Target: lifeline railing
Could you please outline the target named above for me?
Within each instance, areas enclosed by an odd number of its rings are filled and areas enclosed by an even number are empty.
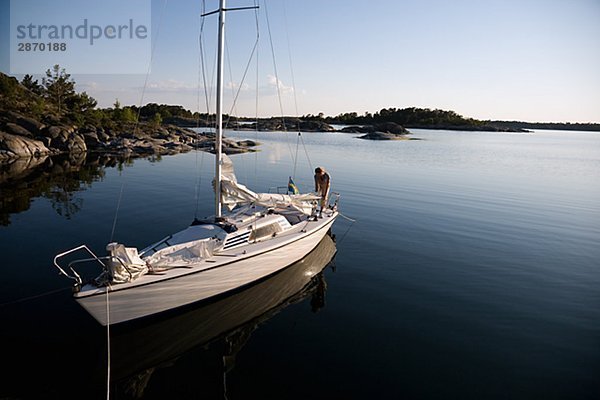
[[[103,270],[108,271],[107,266],[102,261],[102,259],[108,259],[111,257],[99,257],[94,254],[86,245],[81,245],[71,249],[62,253],[58,254],[54,257],[54,264],[59,271],[59,273],[75,281],[74,287],[78,287],[82,285],[83,281],[81,277],[75,270],[73,267],[74,264],[82,263],[83,262],[96,261],[101,264]],[[66,267],[74,274],[71,275],[65,271],[65,269],[58,264],[58,260],[63,257],[67,255],[75,252],[81,250],[86,250],[93,258],[80,259],[70,262]]]

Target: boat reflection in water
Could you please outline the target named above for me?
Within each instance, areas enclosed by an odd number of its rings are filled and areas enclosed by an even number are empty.
[[[194,355],[194,361],[205,362],[212,359],[205,367],[210,369],[210,384],[204,382],[201,386],[202,391],[217,391],[226,396],[224,385],[225,374],[233,368],[236,354],[244,345],[257,327],[290,305],[311,297],[313,312],[324,306],[325,292],[324,269],[331,264],[336,252],[335,244],[330,235],[326,235],[316,248],[303,259],[265,280],[234,294],[170,317],[136,326],[116,326],[111,335],[111,378],[118,392],[123,392],[134,397],[142,397],[155,371],[166,366],[172,366],[186,353],[200,350],[211,355]],[[194,380],[203,379],[194,371]]]

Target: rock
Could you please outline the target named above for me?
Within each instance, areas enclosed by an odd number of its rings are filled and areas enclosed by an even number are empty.
[[[325,122],[312,120],[305,121],[301,120],[299,124],[300,130],[306,132],[331,132],[336,130]]]
[[[104,147],[102,142],[100,140],[97,133],[94,131],[89,131],[81,134],[82,135],[86,145],[89,149]]]
[[[61,127],[53,126],[48,129],[48,133],[51,139],[50,146],[63,152],[87,152],[87,145],[82,135],[74,133],[72,127]]]
[[[51,147],[51,138],[44,136],[38,136],[34,138],[36,139],[35,140],[41,141],[46,147],[50,149]]]
[[[59,126],[51,126],[41,132],[46,136],[52,138],[50,139],[55,139],[60,136],[63,131],[63,129]]]
[[[393,134],[408,134],[409,132],[402,126],[396,123],[392,122],[386,122],[382,123],[374,124],[373,127],[375,131],[392,133]]]
[[[98,128],[96,132],[97,136],[100,142],[107,143],[112,138],[107,134],[106,134],[102,128]]]
[[[394,133],[375,131],[377,132],[371,132],[357,138],[363,139],[374,140],[411,140],[404,134],[392,134]]]
[[[0,131],[0,158],[29,157],[39,157],[43,155],[51,153],[51,151],[40,141],[25,137],[14,135]]]
[[[33,118],[26,117],[20,116],[22,117],[17,118],[17,124],[30,132],[34,135],[39,135],[42,130],[45,126],[44,124],[40,122]]]
[[[6,112],[6,116],[7,115],[9,120],[14,121],[18,120],[18,119],[23,117],[24,116],[16,112],[10,110]]]
[[[56,125],[60,124],[60,117],[54,114],[48,114],[44,116],[44,121],[49,125]]]
[[[260,143],[250,140],[244,140],[242,141],[238,141],[237,144],[238,146],[245,147],[254,147],[259,145]]]
[[[341,129],[341,132],[348,133],[368,133],[366,134],[375,133],[389,133],[399,135],[403,135],[410,134],[410,132],[400,125],[393,122],[385,122],[372,125],[356,126],[351,126]]]
[[[14,123],[7,123],[5,128],[7,133],[9,133],[13,135],[22,136],[30,138],[33,138],[33,134],[29,131],[21,126],[18,125]]]
[[[88,152],[87,151],[87,147],[86,143],[84,139],[81,135],[75,134],[74,133],[69,136],[68,145],[69,152],[74,153]]]
[[[96,133],[97,129],[95,126],[88,124],[78,130],[79,133],[82,134],[92,132]]]
[[[367,133],[374,132],[374,128],[372,126],[368,125],[366,126],[353,126],[345,127],[340,130],[340,132],[347,133],[354,133],[352,134],[361,133]]]

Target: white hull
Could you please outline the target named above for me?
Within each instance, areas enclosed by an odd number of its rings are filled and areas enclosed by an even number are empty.
[[[164,275],[147,275],[129,284],[85,290],[75,294],[77,300],[101,325],[116,324],[152,315],[224,294],[251,284],[271,275],[300,260],[316,247],[331,227],[337,216],[335,212],[322,219],[301,224],[303,229],[298,228],[289,233],[265,241],[243,246],[243,250],[231,250],[218,254],[194,267],[170,271]],[[108,314],[107,311],[107,288],[108,292]]]
[[[175,359],[195,347],[209,343],[222,337],[230,337],[234,342],[238,337],[248,337],[235,332],[252,332],[259,325],[287,306],[313,293],[316,285],[304,292],[310,282],[329,264],[336,252],[335,243],[326,235],[313,251],[296,263],[272,277],[235,294],[199,307],[194,307],[168,318],[160,318],[147,324],[136,325],[130,329],[116,330],[111,338],[111,372],[113,379],[123,379],[156,367]]]

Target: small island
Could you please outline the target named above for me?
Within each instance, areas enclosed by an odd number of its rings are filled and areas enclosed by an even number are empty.
[[[385,122],[371,125],[353,126],[343,127],[340,132],[357,134],[358,133],[363,133],[364,135],[357,137],[361,139],[376,140],[417,140],[419,139],[407,136],[411,134],[407,129],[400,125],[393,122]]]

